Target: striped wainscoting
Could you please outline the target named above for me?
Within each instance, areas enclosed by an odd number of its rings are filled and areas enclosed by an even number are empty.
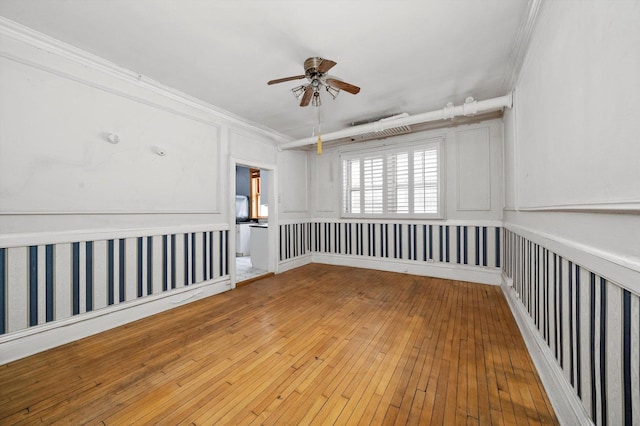
[[[310,237],[311,233],[311,222],[302,222],[300,223],[281,224],[279,227],[279,261],[289,260],[298,258],[307,255],[311,253]]]
[[[565,378],[593,422],[598,425],[640,425],[640,298],[621,283],[617,283],[538,244],[507,228],[503,235],[504,259],[502,270],[512,286],[511,290],[523,309],[528,313],[537,332],[548,348]]]
[[[396,223],[386,222],[382,223],[350,221],[313,221],[301,223],[280,224],[280,249],[279,258],[281,262],[316,253],[384,259],[413,261],[417,263],[443,263],[496,268],[500,268],[502,259],[501,250],[501,227],[487,226],[417,223]]]
[[[200,230],[194,232],[131,236],[99,240],[47,243],[25,246],[0,247],[0,334],[7,334],[112,306],[185,287],[194,284],[229,276],[229,230]]]

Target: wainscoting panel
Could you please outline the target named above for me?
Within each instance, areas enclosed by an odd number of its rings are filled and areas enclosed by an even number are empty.
[[[621,283],[614,282],[583,265],[578,264],[509,229],[505,229],[503,236],[504,255],[503,272],[512,286],[510,290],[532,321],[533,326],[560,370],[565,380],[592,421],[598,425],[616,424],[635,425],[640,423],[640,297]]]
[[[417,264],[442,264],[460,265],[471,268],[500,269],[502,260],[502,232],[501,227],[479,224],[437,224],[426,222],[379,222],[342,220],[340,221],[313,221],[280,225],[280,246],[279,261],[285,262],[311,254],[324,254],[333,255],[343,258],[365,258],[374,260],[399,261]]]
[[[284,224],[279,226],[279,261],[294,259],[311,253],[310,239],[312,224],[308,222]]]
[[[62,320],[83,314],[195,284],[227,277],[229,273],[228,255],[229,243],[229,231],[225,229],[150,235],[116,237],[103,240],[49,243],[19,247],[0,247],[0,335],[8,334],[33,327]]]

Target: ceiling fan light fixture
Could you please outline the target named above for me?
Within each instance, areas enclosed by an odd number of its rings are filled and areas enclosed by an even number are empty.
[[[321,106],[321,102],[320,95],[318,91],[315,91],[313,95],[312,101],[312,105],[315,107],[319,107]]]
[[[305,85],[301,85],[292,89],[292,93],[293,93],[296,99],[300,99],[300,97],[304,94],[306,86]]]
[[[328,85],[325,86],[327,92],[331,95],[332,99],[335,99],[339,93],[340,91],[340,89],[335,88]]]

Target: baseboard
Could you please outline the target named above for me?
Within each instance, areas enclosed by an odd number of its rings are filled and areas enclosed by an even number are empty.
[[[312,256],[309,254],[305,254],[307,255],[298,256],[294,258],[279,262],[278,267],[277,273],[281,273],[290,270],[312,263]]]
[[[501,285],[501,271],[497,268],[479,267],[467,265],[435,263],[418,263],[407,260],[386,260],[378,258],[368,257],[357,257],[332,254],[314,253],[311,260],[315,263],[321,263],[335,265],[346,266],[410,274],[414,275],[472,282],[483,284],[497,285]]]
[[[238,288],[257,281],[274,276],[274,272],[270,272],[265,274],[253,277],[243,281],[239,282],[236,283],[236,288]]]
[[[99,310],[86,313],[62,320],[30,328],[3,336],[0,340],[0,365],[56,347],[141,319],[185,304],[229,290],[231,285],[228,277],[221,280],[206,282],[192,285],[164,293],[126,302]]]
[[[565,378],[551,351],[535,328],[533,321],[514,294],[514,290],[505,281],[501,287],[520,330],[526,345],[559,421],[563,425],[593,425],[592,421],[575,393]]]

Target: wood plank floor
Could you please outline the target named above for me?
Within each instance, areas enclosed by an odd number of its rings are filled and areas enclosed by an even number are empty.
[[[353,268],[313,264],[275,276],[24,359],[0,367],[0,424],[56,424],[316,424],[509,425],[558,424],[555,415],[499,287]]]

